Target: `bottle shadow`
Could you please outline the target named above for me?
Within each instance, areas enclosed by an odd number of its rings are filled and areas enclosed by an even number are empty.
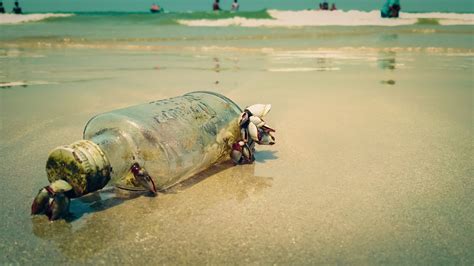
[[[255,154],[255,161],[258,162],[262,163],[268,161],[278,159],[278,157],[274,154],[278,153],[276,151],[266,150],[262,151],[260,151]]]
[[[272,186],[273,178],[269,177],[255,176],[255,164],[236,165],[232,162],[226,161],[197,174],[194,176],[161,192],[165,194],[176,194],[184,191],[206,180],[212,176],[214,182],[210,182],[206,186],[221,196],[215,196],[223,200],[228,199],[234,199],[240,202],[249,197],[253,193],[257,193]],[[267,160],[278,158],[271,152],[267,153],[263,153],[262,158],[267,158]]]
[[[68,222],[72,222],[79,219],[87,214],[103,211],[123,203],[127,200],[133,199],[142,196],[148,196],[149,193],[145,191],[126,191],[122,189],[110,186],[103,189],[76,199],[72,199],[69,210],[70,210],[70,214],[64,219]]]
[[[377,60],[378,66],[381,70],[387,70],[391,72],[395,71],[397,68],[397,53],[393,51],[386,51],[388,52],[380,52]],[[380,83],[384,85],[395,85],[397,80],[393,79],[388,79],[386,80],[381,80]],[[393,78],[394,77],[396,76],[392,74]]]
[[[187,189],[205,180],[211,176],[218,174],[218,173],[226,170],[234,166],[232,163],[228,162],[225,162],[218,164],[211,167],[197,174],[196,174],[190,178],[183,181],[173,186],[162,191],[162,193],[167,194],[174,194],[182,190]]]
[[[379,55],[377,59],[378,67],[383,70],[389,70],[391,71],[396,70],[397,64],[397,53],[393,51],[388,51],[384,52],[380,52]]]
[[[112,228],[121,226],[120,232],[124,228],[134,227],[133,220],[142,220],[148,213],[143,213],[139,203],[130,202],[128,206],[132,207],[126,213],[112,212],[112,217],[106,217],[102,215],[90,215],[94,213],[103,211],[139,197],[150,196],[144,191],[128,191],[113,187],[107,187],[99,191],[71,201],[70,211],[73,213],[67,219],[49,222],[46,216],[32,216],[32,233],[39,238],[55,243],[64,255],[70,258],[77,259],[99,252],[107,247],[109,241],[120,241],[119,237]],[[149,202],[145,208],[151,208],[162,207],[165,212],[170,208],[181,208],[169,202],[182,202],[184,198],[190,197],[188,201],[193,201],[192,192],[185,196],[180,196],[163,197],[163,202],[160,202],[160,194],[177,194],[200,184],[208,190],[214,192],[205,196],[206,206],[216,204],[231,199],[241,202],[253,194],[258,193],[272,186],[273,178],[255,176],[255,164],[241,165],[235,165],[229,160],[207,169],[176,185],[158,193],[156,200]],[[273,151],[258,152],[260,160],[270,160],[276,158]],[[90,247],[86,249],[78,248],[78,243]],[[201,184],[204,180],[210,180],[205,184]]]
[[[70,214],[64,219],[68,222],[73,222],[88,214],[103,211],[123,203],[128,200],[131,200],[140,197],[154,197],[156,196],[147,191],[143,190],[129,190],[112,186],[109,186],[103,189],[76,199],[71,199],[70,210]],[[191,187],[211,177],[228,170],[237,167],[238,173],[234,173],[234,175],[241,175],[237,178],[241,179],[256,178],[257,181],[264,177],[256,177],[254,174],[254,165],[237,166],[230,161],[226,161],[213,166],[171,187],[161,191],[157,194],[175,194]],[[279,158],[275,155],[276,151],[264,150],[256,153],[256,162],[262,163],[269,160],[273,160]],[[231,171],[232,173],[237,171]]]

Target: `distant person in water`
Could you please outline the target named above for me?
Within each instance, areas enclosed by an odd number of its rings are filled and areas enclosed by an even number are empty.
[[[22,14],[22,10],[20,6],[19,5],[18,1],[15,1],[14,5],[15,5],[13,8],[12,12],[15,14]]]
[[[161,7],[155,3],[153,3],[150,9],[150,10],[152,13],[156,13],[161,12]]]
[[[219,0],[215,0],[215,2],[213,4],[213,11],[219,11],[221,10],[219,4]]]
[[[231,10],[234,11],[238,11],[239,9],[239,5],[237,1],[238,0],[234,0],[233,4],[232,2]]]
[[[0,12],[1,14],[5,13],[5,9],[3,5],[3,2],[0,1]]]
[[[331,6],[330,10],[333,11],[337,10],[335,3],[334,2]]]
[[[401,8],[399,0],[387,0],[381,10],[381,17],[384,18],[398,18],[399,16],[399,12]]]
[[[327,1],[325,1],[321,4],[320,5],[320,9],[324,10],[328,10],[329,9],[329,5]]]

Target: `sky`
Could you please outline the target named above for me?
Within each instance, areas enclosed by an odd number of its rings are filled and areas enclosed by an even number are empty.
[[[76,11],[91,12],[97,11],[138,12],[147,12],[151,4],[155,2],[159,4],[169,11],[205,11],[210,10],[213,0],[19,0],[24,12],[30,13],[39,12],[72,12]],[[402,11],[443,12],[474,12],[474,0],[409,0],[405,1],[401,0]],[[242,11],[269,9],[296,10],[315,8],[321,0],[239,0]],[[329,3],[336,3],[339,9],[348,10],[352,9],[365,10],[371,10],[380,9],[385,0],[329,0]],[[229,9],[230,5],[233,0],[220,0],[222,9]],[[12,8],[14,0],[3,0],[4,5],[8,11]]]

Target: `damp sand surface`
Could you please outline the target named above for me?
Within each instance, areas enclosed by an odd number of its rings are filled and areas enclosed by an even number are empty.
[[[473,264],[473,238],[472,154],[473,63],[471,27],[446,29],[439,26],[416,26],[417,34],[404,28],[392,29],[390,34],[370,28],[366,34],[352,36],[348,29],[345,34],[349,47],[343,46],[335,38],[317,33],[302,40],[297,31],[312,33],[313,29],[267,30],[278,37],[269,41],[256,41],[249,38],[207,41],[160,40],[153,44],[110,43],[102,46],[88,43],[82,46],[52,39],[49,47],[42,46],[35,40],[13,38],[1,41],[0,104],[0,179],[2,190],[0,197],[0,262],[27,264],[96,263],[117,264],[297,264]],[[29,211],[33,196],[47,183],[44,166],[51,148],[78,140],[88,119],[101,112],[179,95],[196,90],[208,90],[222,93],[243,107],[255,103],[271,103],[273,107],[265,120],[276,129],[276,146],[257,146],[256,164],[239,166],[226,163],[214,167],[154,197],[119,191],[111,187],[72,202],[71,209],[74,215],[67,221],[48,222],[45,216],[31,217]],[[364,38],[369,41],[376,38],[378,44],[362,46],[358,44]],[[319,49],[308,44],[320,42]],[[427,35],[415,39],[416,34]],[[165,41],[166,49],[159,47]]]

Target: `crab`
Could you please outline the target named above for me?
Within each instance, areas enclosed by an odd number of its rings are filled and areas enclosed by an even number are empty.
[[[55,181],[39,190],[39,191],[33,201],[31,208],[31,215],[44,214],[48,217],[50,221],[56,220],[62,218],[66,218],[69,214],[70,199],[74,197],[72,193],[73,188],[67,181],[59,179]],[[148,190],[152,195],[156,195],[157,191],[155,184],[146,170],[137,163],[135,163],[131,166],[130,170],[138,184]]]
[[[271,104],[255,104],[246,108],[241,114],[239,118],[239,122],[241,138],[232,145],[232,150],[230,156],[233,162],[237,164],[253,163],[255,159],[254,155],[255,151],[255,143],[262,145],[271,145],[275,144],[275,137],[271,134],[276,131],[265,123],[263,118],[271,109]]]
[[[52,221],[61,218],[65,218],[69,213],[70,198],[67,194],[67,192],[72,190],[72,186],[64,180],[58,180],[51,183],[51,184],[40,189],[32,204],[31,209],[31,214],[44,214]]]

